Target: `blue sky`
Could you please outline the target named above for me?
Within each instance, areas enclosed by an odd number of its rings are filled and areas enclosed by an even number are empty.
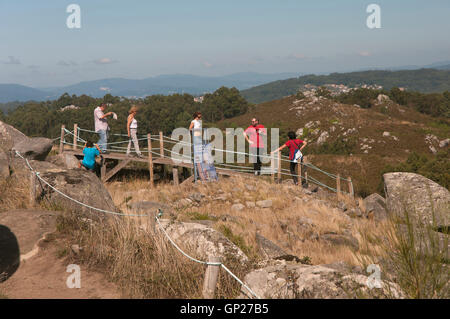
[[[312,73],[356,70],[367,68],[430,64],[434,62],[450,60],[450,0],[421,1],[417,0],[374,0],[370,1],[350,0],[295,0],[271,1],[267,0],[187,1],[168,0],[164,1],[138,0],[121,1],[111,0],[0,0],[0,83],[16,83],[37,87],[68,85],[82,81],[113,77],[133,78],[137,79],[164,74],[182,73],[213,76],[242,72],[278,73],[285,72]],[[366,8],[371,2],[380,5],[382,29],[368,29]],[[66,7],[73,3],[81,6],[81,29],[68,29]]]

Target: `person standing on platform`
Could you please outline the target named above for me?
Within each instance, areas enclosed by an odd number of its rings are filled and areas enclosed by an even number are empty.
[[[113,116],[113,112],[104,113],[105,110],[107,105],[105,103],[101,103],[94,111],[95,132],[99,134],[100,139],[97,143],[100,148],[102,153],[105,154],[107,153],[107,143],[109,128],[107,120],[108,115],[109,116]]]

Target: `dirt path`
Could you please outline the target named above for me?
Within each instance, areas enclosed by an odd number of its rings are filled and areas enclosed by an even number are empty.
[[[28,299],[32,298],[53,299],[111,299],[120,298],[120,294],[117,288],[113,284],[106,281],[103,274],[87,270],[84,266],[80,266],[81,277],[80,278],[81,288],[68,288],[66,284],[67,279],[72,273],[66,272],[67,266],[71,263],[63,259],[57,259],[57,248],[53,245],[49,245],[41,249],[37,255],[21,263],[16,272],[7,280],[0,284],[0,298],[7,298],[12,299],[21,298]]]

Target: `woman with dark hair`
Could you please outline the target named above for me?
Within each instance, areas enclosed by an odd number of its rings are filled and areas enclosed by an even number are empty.
[[[101,152],[99,147],[96,143],[94,148],[92,141],[87,141],[84,146],[83,150],[84,158],[79,164],[79,168],[81,168],[82,164],[86,169],[93,171],[95,171],[95,163],[96,165],[95,158],[96,156],[100,155]]]
[[[295,185],[298,185],[298,180],[296,171],[297,165],[300,161],[300,166],[303,161],[303,156],[301,152],[307,144],[307,142],[296,138],[295,132],[291,131],[287,133],[289,140],[283,145],[277,149],[271,152],[271,154],[278,152],[287,147],[289,148],[290,172],[292,176]]]

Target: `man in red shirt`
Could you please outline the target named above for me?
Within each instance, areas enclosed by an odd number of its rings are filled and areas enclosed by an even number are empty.
[[[300,139],[297,139],[296,136],[295,132],[291,131],[289,133],[288,131],[288,136],[289,140],[283,145],[277,149],[271,152],[271,154],[280,151],[286,147],[290,148],[289,149],[290,171],[291,174],[295,185],[298,185],[297,173],[296,172],[297,164],[301,165],[303,162],[303,155],[300,159],[295,159],[295,155],[296,151],[300,151],[300,153],[307,144],[307,142]]]
[[[250,161],[253,162],[254,167],[255,175],[261,175],[261,162],[260,158],[263,153],[265,148],[263,135],[264,136],[268,135],[266,129],[263,125],[259,124],[259,120],[257,118],[253,118],[252,123],[243,133],[245,138],[250,145]]]

